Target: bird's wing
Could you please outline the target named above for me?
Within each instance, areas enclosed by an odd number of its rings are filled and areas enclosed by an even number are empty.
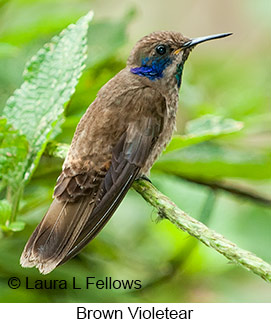
[[[60,264],[65,262],[74,256],[95,237],[108,221],[124,197],[140,170],[144,165],[162,129],[163,123],[161,118],[153,118],[147,117],[139,122],[135,122],[130,124],[127,130],[121,137],[118,143],[114,148],[112,156],[111,165],[105,176],[102,186],[100,200],[88,220],[80,234],[69,251],[63,259]]]
[[[25,248],[21,258],[21,264],[25,267],[31,267],[36,266],[44,274],[51,272],[58,265],[66,261],[78,253],[88,242],[92,240],[108,221],[118,206],[141,169],[145,163],[163,127],[163,121],[161,116],[149,116],[144,117],[134,122],[130,122],[126,130],[120,137],[113,149],[109,168],[105,172],[105,168],[96,174],[91,173],[83,174],[76,174],[71,177],[61,175],[55,190],[55,198],[43,219],[31,236]]]

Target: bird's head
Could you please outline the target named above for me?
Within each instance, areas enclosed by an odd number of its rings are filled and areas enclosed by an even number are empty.
[[[184,36],[180,33],[176,32],[161,31],[159,32],[154,32],[144,37],[138,41],[132,50],[127,62],[127,65],[132,73],[148,79],[153,82],[161,80],[165,80],[167,82],[171,80],[180,88],[183,66],[191,51],[197,44],[213,39],[225,37],[231,35],[231,33],[208,36],[191,39]]]

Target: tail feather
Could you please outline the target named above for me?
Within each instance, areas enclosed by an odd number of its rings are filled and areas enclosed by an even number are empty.
[[[48,211],[41,222],[33,233],[25,247],[21,257],[20,262],[23,267],[37,267],[41,273],[46,274],[53,270],[62,260],[78,237],[81,231],[88,219],[91,213],[95,203],[92,195],[89,197],[82,197],[76,202],[65,202],[55,199],[52,203]]]

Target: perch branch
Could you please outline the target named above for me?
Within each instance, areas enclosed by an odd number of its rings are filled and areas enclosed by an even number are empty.
[[[232,262],[240,265],[258,275],[268,282],[271,282],[271,266],[260,258],[249,252],[240,248],[232,242],[226,239],[221,235],[210,229],[202,223],[189,216],[175,205],[171,200],[160,192],[150,183],[144,180],[139,180],[134,182],[133,187],[143,198],[155,208],[156,208],[160,216],[167,219],[179,228],[193,236],[209,247],[214,249],[223,255]]]
[[[196,238],[207,246],[212,248],[223,255],[232,262],[240,265],[258,275],[268,282],[271,282],[271,265],[261,259],[250,252],[242,249],[232,242],[226,239],[220,234],[210,229],[202,223],[191,217],[179,208],[167,197],[160,192],[148,181],[140,179],[134,182],[133,187],[142,197],[156,209],[161,217],[167,219],[179,228]],[[68,150],[68,145],[51,143],[46,149],[46,153],[55,157],[65,158],[65,156]]]

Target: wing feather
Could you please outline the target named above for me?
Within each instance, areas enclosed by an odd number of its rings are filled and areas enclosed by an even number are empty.
[[[119,142],[113,150],[111,165],[104,179],[102,192],[102,197],[100,197],[100,201],[93,211],[79,236],[69,251],[60,264],[64,263],[68,260],[73,257],[95,237],[109,220],[124,197],[144,164],[152,149],[159,135],[160,127],[157,127],[157,123],[160,124],[160,120],[146,118],[141,125],[140,129],[131,124],[127,131],[121,138]],[[141,128],[145,126],[147,130],[142,132]]]
[[[103,149],[101,154],[98,149],[97,143],[103,142],[107,143],[105,137],[102,141],[100,136],[106,135],[102,127],[109,127],[106,123],[101,124],[99,132],[84,132],[83,124],[86,118],[84,116],[74,139],[77,149],[72,151],[72,155],[57,181],[54,193],[54,200],[44,217],[33,233],[25,247],[20,261],[22,266],[27,267],[35,266],[44,274],[48,273],[77,254],[84,246],[94,238],[109,220],[145,164],[163,128],[163,116],[159,113],[155,113],[147,111],[152,101],[150,96],[148,101],[145,96],[143,103],[147,112],[139,117],[134,118],[134,121],[129,120],[113,146],[112,141],[108,143],[108,147],[112,146],[111,151]],[[91,140],[97,145],[92,149],[92,154],[99,154],[99,164],[94,164],[92,157],[81,153],[79,147],[88,135],[97,136]],[[92,118],[95,112],[89,112],[88,118]],[[99,105],[95,104],[93,109]],[[76,151],[81,155],[77,156]]]

